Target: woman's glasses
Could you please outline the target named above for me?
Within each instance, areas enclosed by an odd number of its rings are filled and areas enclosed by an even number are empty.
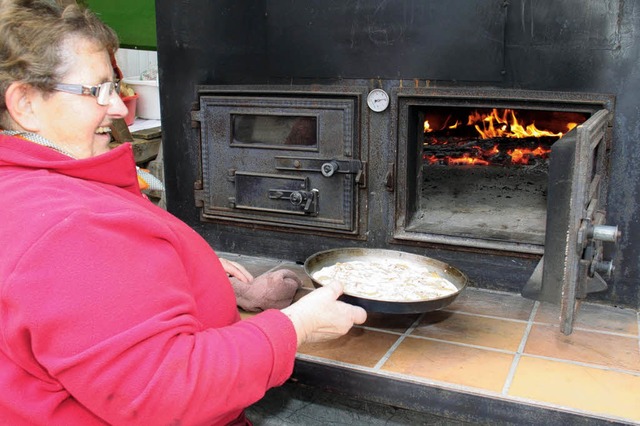
[[[68,93],[82,95],[87,95],[95,97],[99,105],[104,106],[108,105],[111,97],[115,91],[115,93],[119,93],[120,88],[118,82],[109,81],[96,86],[88,86],[76,84],[67,84],[61,83],[55,85],[54,89]]]

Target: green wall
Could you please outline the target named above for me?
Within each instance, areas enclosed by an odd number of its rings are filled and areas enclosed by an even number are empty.
[[[116,31],[120,39],[121,48],[134,48],[146,50],[156,50],[157,45],[156,36],[155,5],[155,0],[80,0],[79,3],[83,4],[96,13],[99,17]]]

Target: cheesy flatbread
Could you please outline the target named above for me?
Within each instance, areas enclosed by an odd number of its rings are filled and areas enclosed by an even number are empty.
[[[341,282],[344,286],[344,293],[353,296],[383,301],[400,302],[415,302],[436,299],[456,293],[458,289],[455,285],[435,271],[423,265],[418,265],[398,259],[384,259],[379,259],[346,261],[327,266],[312,274],[313,279],[320,284],[325,284],[333,280]]]

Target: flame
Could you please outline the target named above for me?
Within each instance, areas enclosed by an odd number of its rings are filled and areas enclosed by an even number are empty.
[[[474,153],[464,153],[459,157],[447,156],[443,157],[439,157],[435,155],[424,155],[422,159],[431,164],[456,165],[488,165],[492,164],[491,159],[500,153],[498,145],[494,145],[491,149],[485,150],[478,146],[472,146]],[[528,165],[532,157],[546,158],[551,151],[550,148],[546,148],[539,146],[535,149],[523,148],[517,148],[506,151],[511,163],[516,164]]]
[[[520,123],[516,117],[515,111],[511,109],[505,109],[500,113],[495,107],[489,114],[477,112],[477,110],[469,114],[467,124],[467,126],[473,126],[483,139],[487,139],[499,137],[516,138],[539,137],[549,136],[550,137],[563,137],[563,132],[554,133],[544,130],[538,130],[534,123],[526,124]],[[455,129],[462,124],[458,121],[451,125],[447,125],[452,116],[448,116],[444,124],[439,130],[450,129]],[[431,126],[428,120],[424,121],[424,133],[429,133],[435,131]],[[571,130],[578,125],[576,123],[567,123],[567,131]]]
[[[445,121],[444,125],[438,130],[451,129],[456,129],[461,124],[460,121],[456,120],[455,124],[449,125],[448,124],[449,120],[451,119],[451,115],[449,115]],[[423,123],[424,133],[434,132],[434,129],[432,129],[430,124],[428,120],[425,120],[424,125]]]
[[[511,163],[521,164],[525,164],[525,165],[529,163],[527,156],[545,157],[552,150],[540,147],[540,146],[533,150],[524,148],[517,148],[513,150],[508,150],[507,153],[511,158]]]
[[[424,155],[422,159],[430,164],[462,165],[489,165],[490,162],[481,158],[473,157],[468,154],[465,154],[461,157],[456,158],[454,157],[450,157],[440,158],[434,155]]]
[[[550,131],[538,129],[534,122],[528,123],[521,121],[516,117],[517,111],[510,109],[500,109],[494,108],[489,112],[476,110],[468,114],[466,128],[454,134],[448,131],[465,125],[458,120],[451,125],[452,115],[448,116],[442,125],[436,120],[438,129],[434,129],[428,119],[424,121],[424,134],[429,133],[429,141],[425,140],[425,152],[422,159],[429,164],[452,165],[479,165],[504,164],[508,161],[512,164],[529,165],[548,158],[551,148],[543,146],[550,142],[540,138],[562,138],[563,132],[554,133]],[[491,144],[493,138],[526,139],[521,142],[517,141],[499,141],[495,144]],[[568,132],[579,124],[571,122],[566,125]],[[471,135],[475,130],[480,138]],[[468,142],[476,141],[472,146]]]
[[[514,111],[510,109],[504,109],[501,116],[495,107],[490,114],[486,115],[481,114],[476,111],[469,115],[469,125],[473,125],[483,139],[488,139],[498,137],[520,138],[549,136],[554,137],[561,137],[564,133],[554,133],[544,130],[540,130],[536,128],[535,123],[525,125],[518,122]]]
[[[470,157],[469,154],[465,154],[461,157],[457,158],[451,158],[447,161],[449,165],[457,165],[461,164],[470,165],[489,165],[489,162],[480,158]]]

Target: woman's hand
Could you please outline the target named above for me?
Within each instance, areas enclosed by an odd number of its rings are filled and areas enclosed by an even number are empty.
[[[298,348],[301,344],[325,341],[337,338],[347,333],[354,324],[361,324],[365,322],[367,317],[366,311],[359,307],[336,300],[343,293],[343,285],[338,282],[331,282],[311,292],[290,306],[281,310],[293,321],[298,340]]]

